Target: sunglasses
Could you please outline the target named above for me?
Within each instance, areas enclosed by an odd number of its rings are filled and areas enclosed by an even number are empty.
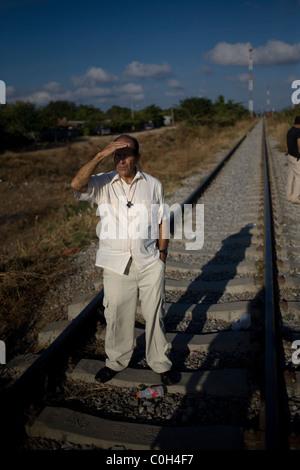
[[[133,149],[130,149],[132,150],[126,152],[126,151],[121,152],[123,153],[115,153],[114,155],[114,159],[118,159],[118,160],[127,158],[128,157],[134,157],[137,155],[135,154]]]

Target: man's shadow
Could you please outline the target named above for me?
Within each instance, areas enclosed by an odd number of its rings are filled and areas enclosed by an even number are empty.
[[[165,320],[166,330],[169,331],[171,326],[173,332],[185,317],[187,312],[193,308],[189,325],[184,332],[177,332],[172,344],[179,340],[181,335],[188,334],[188,340],[192,341],[193,335],[202,334],[205,324],[208,319],[208,312],[212,305],[216,305],[225,293],[228,282],[236,277],[238,265],[245,260],[246,249],[251,246],[252,235],[250,231],[252,226],[245,226],[238,232],[231,235],[223,240],[221,248],[215,253],[214,257],[202,267],[201,272],[192,282],[207,281],[213,282],[216,271],[219,288],[217,292],[201,292],[193,291],[191,296],[188,291],[181,296],[173,306],[169,307]],[[210,344],[205,358],[198,369],[193,371],[198,374],[190,373],[190,378],[186,384],[189,395],[183,395],[179,408],[174,412],[173,417],[186,414],[187,409],[195,409],[191,416],[187,416],[188,426],[198,426],[203,424],[199,418],[197,409],[190,406],[191,396],[196,397],[206,396],[206,392],[213,395],[215,384],[208,373],[202,387],[203,391],[198,391],[199,372],[204,374],[216,368],[215,365],[220,335],[226,335],[226,331],[220,331]],[[244,333],[250,335],[250,345],[255,339],[259,343],[264,330],[261,321],[265,316],[259,313],[263,307],[263,289],[260,289],[253,300],[248,301],[247,311],[251,317],[251,328]],[[248,395],[240,401],[240,407],[239,422],[243,423],[247,422],[247,415],[252,395],[256,388],[256,382],[263,380],[262,362],[251,356],[247,361],[246,367],[251,369],[250,374],[256,377],[250,377],[250,386]],[[181,371],[185,370],[185,362],[187,357],[191,352],[187,345],[178,354],[175,349],[171,349],[171,357],[175,370]],[[153,448],[169,449],[170,441],[168,435],[169,426],[162,429],[153,444]],[[238,368],[244,366],[243,361],[244,355],[236,354],[234,367]],[[220,409],[227,406],[222,403],[222,398],[216,389],[215,400]],[[181,445],[183,449],[190,449],[190,441],[182,435]],[[219,366],[226,367],[226,354],[220,354]],[[224,264],[224,270],[214,271],[214,266]],[[224,410],[223,415],[231,415],[230,410]],[[181,303],[180,314],[176,304]],[[227,265],[228,257],[229,257],[230,271]],[[185,424],[175,423],[180,427]],[[223,423],[213,422],[213,424],[225,424]],[[231,331],[229,324],[227,331]],[[176,321],[172,318],[173,312]],[[230,403],[230,400],[224,402]],[[252,364],[248,363],[253,360]]]
[[[212,305],[217,304],[220,299],[225,293],[228,282],[236,277],[237,271],[237,267],[245,258],[246,249],[251,245],[252,234],[250,232],[250,226],[245,226],[238,232],[229,236],[223,240],[221,248],[215,253],[214,257],[201,268],[201,274],[194,279],[187,290],[177,301],[174,305],[169,308],[165,322],[166,328],[173,315],[179,324],[184,319],[191,303],[199,305],[193,309],[191,321],[185,330],[185,334],[193,332],[197,329],[197,334],[201,333],[207,319],[207,312]],[[218,281],[219,287],[218,291],[210,292],[201,292],[193,291],[193,283],[201,281],[208,281],[213,282]],[[186,312],[183,307],[179,314],[176,303],[187,304]],[[201,311],[201,323],[199,326],[199,316],[198,311]],[[222,264],[225,268],[216,270],[216,264],[219,268]],[[228,270],[228,259],[230,255],[230,266]],[[190,268],[198,268],[197,263]],[[194,302],[189,302],[191,297]],[[191,250],[189,253],[193,253]]]

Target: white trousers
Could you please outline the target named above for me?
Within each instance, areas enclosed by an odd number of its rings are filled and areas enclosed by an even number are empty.
[[[287,188],[286,193],[287,199],[291,202],[300,202],[300,159],[299,161],[294,157],[290,155],[287,156],[288,166]]]
[[[135,263],[130,261],[125,273],[121,275],[105,268],[103,273],[104,283],[104,296],[105,318],[107,323],[105,340],[106,366],[116,371],[120,371],[127,367],[132,356],[134,345],[134,329],[138,296],[141,302],[142,313],[146,323],[145,330],[146,352],[146,360],[150,368],[157,373],[161,373],[171,369],[172,364],[168,356],[168,344],[166,340],[163,321],[164,311],[165,279],[165,265],[161,260],[157,260],[143,272]]]

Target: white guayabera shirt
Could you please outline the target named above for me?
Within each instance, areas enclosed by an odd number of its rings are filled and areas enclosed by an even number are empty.
[[[120,177],[117,171],[93,175],[90,179],[88,185],[88,191],[84,193],[74,191],[74,195],[77,200],[93,202],[98,205],[97,213],[100,217],[100,221],[97,227],[97,234],[99,238],[99,247],[96,258],[96,266],[110,269],[118,273],[123,274],[130,258],[144,270],[159,258],[159,253],[156,242],[159,236],[159,224],[167,217],[164,210],[164,194],[161,182],[152,176],[138,170],[131,184],[127,185]]]

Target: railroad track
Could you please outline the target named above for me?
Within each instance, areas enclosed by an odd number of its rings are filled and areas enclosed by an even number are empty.
[[[292,361],[291,346],[297,335],[290,320],[287,328],[283,317],[287,314],[296,318],[299,307],[298,301],[288,301],[297,289],[297,279],[290,275],[297,273],[300,258],[289,262],[292,255],[286,247],[286,237],[280,247],[278,241],[290,234],[272,217],[286,217],[284,198],[284,177],[274,162],[268,169],[268,147],[264,139],[264,125],[260,120],[181,206],[192,203],[204,206],[204,244],[196,250],[187,250],[185,244],[193,241],[171,237],[166,270],[166,305],[165,326],[174,367],[181,373],[181,382],[167,388],[166,395],[153,400],[137,399],[136,392],[140,386],[159,384],[159,376],[150,370],[144,360],[143,316],[139,305],[136,316],[136,346],[130,367],[113,378],[109,383],[101,385],[94,381],[94,375],[105,362],[103,346],[105,326],[102,308],[103,291],[93,298],[80,299],[69,306],[69,321],[52,325],[39,336],[42,343],[53,342],[1,396],[2,416],[6,414],[7,444],[15,447],[18,435],[25,449],[33,439],[53,440],[64,448],[76,448],[191,451],[204,450],[275,449],[297,446],[297,427],[291,427],[289,408],[297,402],[297,372]],[[190,231],[200,230],[195,209]],[[281,193],[274,181],[281,177]],[[271,192],[274,202],[270,205]]]

